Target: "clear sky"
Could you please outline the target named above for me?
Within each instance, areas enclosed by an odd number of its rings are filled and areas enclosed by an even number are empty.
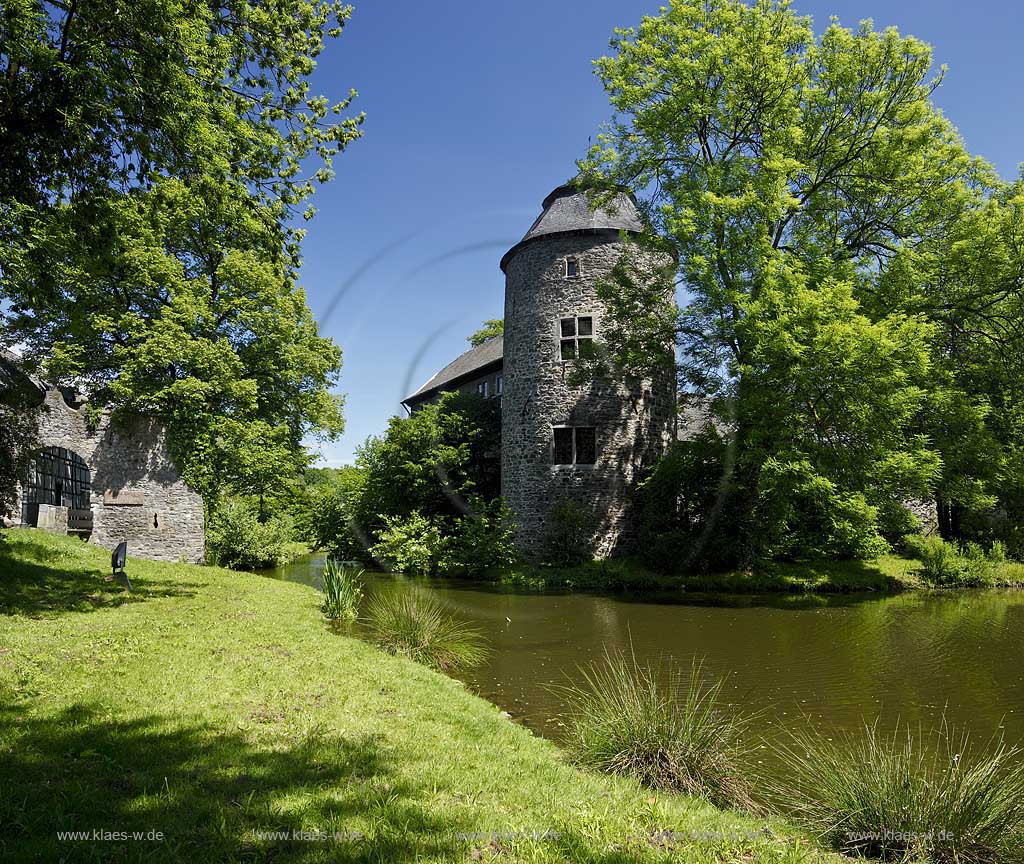
[[[592,72],[591,59],[606,53],[613,28],[633,25],[660,4],[641,0],[521,0],[512,4],[486,0],[354,0],[355,10],[347,30],[321,57],[316,82],[325,92],[341,96],[352,86],[360,92],[355,106],[366,112],[365,135],[336,160],[337,177],[315,196],[319,214],[308,226],[302,281],[324,334],[333,337],[345,350],[340,389],[346,396],[347,430],[340,440],[320,447],[325,465],[351,463],[356,445],[385,428],[388,416],[404,411],[398,402],[468,347],[465,339],[483,319],[502,317],[503,285],[498,259],[528,229],[548,191],[574,174],[574,164],[610,113],[606,97]],[[871,17],[878,28],[893,25],[934,45],[936,61],[950,68],[935,100],[960,130],[972,152],[989,159],[1006,179],[1015,176],[1024,156],[1024,16],[1015,0],[796,0],[797,11],[812,15],[819,32],[834,14],[848,27]]]

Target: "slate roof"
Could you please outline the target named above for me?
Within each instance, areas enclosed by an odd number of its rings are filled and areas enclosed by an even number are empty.
[[[643,223],[634,199],[630,193],[623,191],[618,193],[609,205],[593,208],[585,192],[572,184],[564,184],[551,192],[543,201],[541,213],[521,240],[502,257],[500,265],[503,272],[511,255],[525,244],[538,237],[564,233],[589,232],[607,230],[638,232],[643,231]]]
[[[414,393],[404,399],[403,403],[419,401],[446,387],[454,386],[460,381],[478,373],[486,367],[498,364],[503,360],[503,336],[495,336],[461,355],[438,372]]]

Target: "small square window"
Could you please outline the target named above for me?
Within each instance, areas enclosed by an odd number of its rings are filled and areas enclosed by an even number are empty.
[[[556,465],[592,465],[596,463],[597,448],[596,429],[592,427],[554,427],[553,432],[553,443],[552,462]]]
[[[579,264],[578,259],[570,257],[566,258],[565,271],[566,278],[576,278],[579,274]]]
[[[578,341],[578,356],[581,358],[590,358],[594,356],[593,341],[591,338],[581,338]]]
[[[560,464],[573,464],[573,429],[569,428],[559,427],[554,429],[554,442],[553,463],[557,465]]]
[[[572,339],[563,339],[561,342],[561,346],[560,355],[562,360],[572,360],[576,358],[576,342]]]
[[[585,336],[593,336],[593,319],[589,316],[585,317],[580,317],[577,319],[578,325],[578,335],[582,337]]]
[[[560,322],[561,337],[572,337],[576,335],[576,318],[563,318]]]

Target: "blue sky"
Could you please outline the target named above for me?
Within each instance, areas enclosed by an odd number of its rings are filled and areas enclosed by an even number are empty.
[[[336,442],[320,445],[324,465],[351,463],[357,444],[385,429],[387,417],[402,411],[399,401],[467,347],[465,339],[484,319],[502,316],[503,281],[498,258],[528,229],[548,191],[574,174],[574,163],[611,112],[590,61],[607,52],[612,29],[635,24],[660,4],[635,0],[524,0],[516,3],[395,0],[355,0],[355,11],[346,32],[320,57],[317,86],[339,97],[351,87],[358,89],[357,109],[366,112],[365,135],[336,160],[337,177],[315,196],[319,214],[308,226],[301,279],[324,334],[336,339],[346,354],[339,388],[346,396],[347,432]],[[1005,178],[1015,176],[1024,156],[1024,77],[1021,65],[1024,19],[1012,0],[796,0],[797,11],[812,15],[819,32],[835,14],[847,27],[872,17],[877,27],[893,25],[934,45],[936,61],[950,68],[935,100],[961,131],[971,151],[990,160]]]

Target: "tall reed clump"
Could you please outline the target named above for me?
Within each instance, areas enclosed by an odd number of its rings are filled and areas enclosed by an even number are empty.
[[[1007,864],[1024,861],[1024,750],[994,738],[987,747],[975,750],[966,732],[948,725],[944,717],[935,733],[925,734],[897,724],[891,734],[880,732],[878,722],[867,724],[863,734],[845,734],[830,742],[809,730],[791,733],[790,741],[777,749],[786,770],[767,785],[779,808],[817,834],[839,852],[888,861],[928,860],[934,864]]]
[[[363,596],[361,581],[364,571],[346,567],[328,558],[322,577],[323,599],[321,610],[326,618],[332,621],[353,620],[357,617],[359,606]]]
[[[663,663],[640,665],[632,653],[610,652],[588,669],[581,669],[582,682],[561,689],[568,707],[566,746],[575,763],[605,772],[629,774],[652,788],[704,797],[720,807],[754,808],[749,787],[740,766],[750,751],[744,740],[752,719],[723,705],[724,678],[709,684],[699,661],[692,665],[688,680]]]
[[[480,665],[486,658],[489,652],[484,636],[480,631],[452,617],[445,605],[419,589],[398,594],[380,595],[373,597],[367,607],[367,624],[374,641],[387,652],[409,658],[446,673],[454,672]]]

